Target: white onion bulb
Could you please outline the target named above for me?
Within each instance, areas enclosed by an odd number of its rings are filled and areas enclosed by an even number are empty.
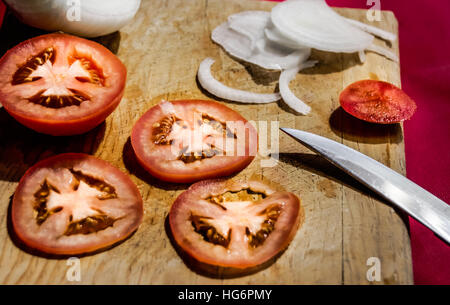
[[[45,30],[50,31],[60,31],[86,37],[95,37],[109,34],[118,30],[127,24],[135,15],[139,8],[141,0],[25,0],[4,0],[8,5],[25,24]]]

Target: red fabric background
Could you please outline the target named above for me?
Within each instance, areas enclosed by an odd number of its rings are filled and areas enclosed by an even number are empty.
[[[402,87],[418,103],[418,111],[411,120],[405,123],[405,136],[407,171],[408,177],[445,201],[450,202],[450,72],[450,6],[450,1],[405,0],[381,0],[381,8],[385,10],[393,10],[399,22],[399,34],[400,38]],[[450,246],[439,239],[433,233],[412,218],[410,226],[415,284],[450,284]],[[326,0],[330,5],[343,7],[368,8],[368,0]],[[0,26],[3,19],[5,7],[0,1]]]
[[[2,24],[5,11],[5,7],[6,8],[3,2],[0,1],[0,27],[1,25]]]
[[[450,203],[450,71],[450,1],[405,0],[380,0],[382,10],[390,10],[394,12],[399,22],[399,35],[401,66],[402,88],[417,102],[418,110],[411,120],[405,123],[405,136],[407,176],[412,180],[448,203]],[[450,284],[450,246],[441,240],[425,227],[413,219],[410,219],[410,229],[415,284]],[[327,0],[329,5],[339,7],[366,8],[372,7],[366,3],[373,3],[369,0]]]

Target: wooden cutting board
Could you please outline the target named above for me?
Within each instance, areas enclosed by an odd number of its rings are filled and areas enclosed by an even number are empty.
[[[0,108],[0,224],[0,283],[11,284],[233,284],[411,284],[412,278],[410,243],[404,216],[336,168],[283,134],[279,138],[280,156],[275,167],[261,167],[261,156],[237,176],[249,176],[258,173],[280,184],[300,197],[306,214],[304,223],[289,247],[272,265],[255,274],[229,279],[210,278],[188,268],[173,248],[166,232],[165,222],[172,201],[189,186],[163,183],[146,174],[136,163],[130,143],[130,132],[133,125],[144,112],[162,99],[215,98],[201,90],[196,80],[196,73],[200,62],[206,57],[214,57],[213,75],[230,86],[260,92],[276,91],[279,73],[272,73],[234,60],[210,39],[211,30],[224,21],[231,14],[246,10],[270,10],[276,3],[241,0],[176,0],[156,1],[144,0],[136,18],[118,34],[110,36],[110,44],[118,48],[118,55],[128,68],[127,88],[121,104],[105,123],[84,135],[58,138],[35,133],[15,122]],[[66,258],[53,259],[32,255],[11,238],[9,215],[11,199],[20,178],[29,167],[39,160],[61,152],[85,152],[106,160],[129,174],[139,188],[144,200],[145,212],[143,223],[133,236],[110,250],[80,258],[81,282],[69,282],[66,275],[69,269]],[[373,53],[368,53],[366,64],[360,64],[357,56],[314,52],[313,57],[321,61],[317,67],[301,72],[290,85],[296,95],[313,107],[311,114],[304,116],[295,115],[281,102],[264,105],[245,105],[223,101],[228,106],[238,111],[249,120],[279,122],[280,126],[298,128],[330,138],[361,151],[405,175],[403,133],[401,125],[385,126],[370,125],[349,117],[339,108],[338,95],[345,86],[359,79],[376,78],[400,85],[399,65]],[[366,276],[368,269],[367,262],[370,257],[380,258],[381,282],[369,282]],[[397,22],[392,12],[383,12],[381,21],[374,25],[397,33]],[[337,9],[342,15],[367,22],[365,10]],[[391,46],[398,53],[398,43]]]

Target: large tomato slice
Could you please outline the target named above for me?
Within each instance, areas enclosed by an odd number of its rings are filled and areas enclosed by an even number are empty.
[[[208,178],[226,176],[241,170],[253,160],[257,150],[257,133],[254,127],[236,112],[218,102],[203,100],[181,100],[169,102],[164,101],[153,107],[140,118],[133,128],[131,138],[132,145],[138,160],[149,173],[162,180],[174,182],[190,182]]]
[[[101,249],[114,244],[124,239],[137,229],[143,218],[143,203],[138,189],[128,176],[107,162],[88,155],[75,153],[69,153],[55,156],[39,162],[27,171],[20,181],[13,198],[11,214],[12,224],[17,237],[31,248],[45,253],[54,254],[72,255],[86,253]]]
[[[340,103],[343,109],[350,114],[362,120],[374,123],[389,124],[401,122],[405,120],[410,119],[417,109],[415,102],[401,89],[389,83],[375,80],[362,80],[351,84],[342,91],[340,95]]]
[[[303,215],[298,197],[291,193],[277,190],[265,182],[251,179],[247,181],[239,180],[206,180],[194,184],[177,198],[172,207],[169,214],[169,220],[171,231],[175,241],[185,253],[204,264],[230,268],[234,270],[243,270],[263,264],[285,249],[293,238],[301,222]]]
[[[123,95],[126,79],[126,68],[118,58],[107,49],[96,42],[64,34],[48,34],[30,39],[21,43],[10,50],[0,59],[0,100],[7,112],[24,125],[39,132],[55,135],[68,135],[84,133],[101,123],[118,105]]]

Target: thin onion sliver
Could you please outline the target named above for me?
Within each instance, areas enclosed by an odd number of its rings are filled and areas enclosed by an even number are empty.
[[[390,59],[395,62],[399,62],[399,57],[393,52],[386,48],[373,44],[366,48],[367,51],[370,51],[384,56],[389,59]]]
[[[361,63],[365,63],[366,59],[366,55],[364,50],[360,51],[358,53],[359,58]]]
[[[280,75],[279,83],[280,93],[282,97],[284,102],[292,109],[299,113],[306,115],[311,111],[311,108],[303,102],[303,101],[296,97],[289,87],[289,83],[293,80],[299,71],[313,66],[316,64],[316,61],[309,61],[304,63],[303,63],[298,66],[297,67],[282,71]]]
[[[205,58],[200,64],[197,76],[200,84],[203,88],[212,94],[218,97],[233,101],[245,103],[256,103],[260,104],[273,102],[279,100],[281,97],[279,93],[275,93],[263,94],[250,92],[236,89],[226,86],[214,78],[211,73],[211,67],[215,60],[211,58]]]
[[[352,19],[348,18],[343,18],[352,25],[366,32],[383,39],[392,42],[396,41],[397,37],[398,36],[392,33],[373,26],[365,24],[365,23]]]

